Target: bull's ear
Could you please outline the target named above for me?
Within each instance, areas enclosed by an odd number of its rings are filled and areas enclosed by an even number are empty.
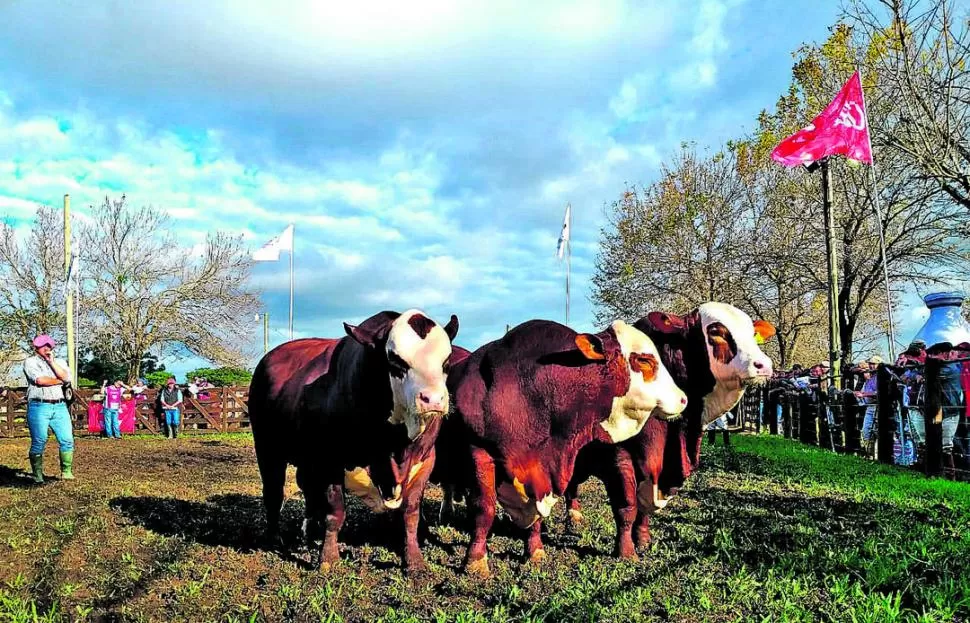
[[[444,330],[448,336],[450,340],[454,340],[458,332],[459,326],[459,321],[456,315],[452,314],[448,323],[445,325]]]
[[[686,329],[686,323],[683,317],[677,315],[664,312],[658,312],[654,311],[649,313],[647,317],[648,324],[655,330],[661,333],[668,334],[672,334],[683,333]]]
[[[576,345],[586,358],[590,360],[606,360],[606,352],[605,347],[601,339],[596,335],[585,333],[581,333],[576,336],[575,341]]]
[[[754,321],[754,325],[755,335],[757,343],[762,344],[776,334],[776,329],[771,323],[760,319]]]
[[[378,340],[378,336],[374,333],[358,326],[351,325],[343,322],[346,334],[361,344],[368,347],[376,347]]]

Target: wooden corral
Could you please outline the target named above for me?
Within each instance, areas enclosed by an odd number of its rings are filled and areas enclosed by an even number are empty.
[[[209,433],[248,430],[250,426],[248,408],[248,387],[207,388],[208,397],[192,398],[188,391],[183,390],[182,427],[183,432]],[[4,398],[0,399],[0,437],[24,437],[29,435],[26,423],[26,388],[9,388]],[[149,389],[145,391],[145,400],[137,402],[135,421],[136,432],[156,433],[161,431],[162,415],[157,398],[158,390]],[[98,389],[80,389],[75,392],[76,398],[71,408],[72,419],[76,433],[86,433],[88,429],[88,406],[93,397],[100,394]]]

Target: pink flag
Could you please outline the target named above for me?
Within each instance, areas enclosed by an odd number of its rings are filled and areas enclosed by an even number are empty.
[[[772,159],[786,166],[806,165],[834,154],[844,155],[849,159],[871,164],[872,158],[870,137],[860,76],[856,71],[845,84],[836,97],[810,125],[782,141],[771,153]]]

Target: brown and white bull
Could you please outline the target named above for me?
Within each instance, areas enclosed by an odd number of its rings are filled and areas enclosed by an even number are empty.
[[[684,316],[655,312],[636,322],[635,326],[651,337],[677,385],[687,393],[688,406],[677,422],[651,419],[638,435],[621,444],[591,444],[581,451],[567,495],[568,520],[575,526],[583,520],[577,496],[578,486],[592,475],[604,481],[617,526],[615,554],[627,558],[636,557],[632,531],[636,523],[636,543],[642,546],[649,542],[649,516],[666,505],[668,498],[699,465],[703,428],[738,403],[747,387],[765,382],[772,374],[772,363],[758,345],[775,334],[774,326],[763,320],[752,321],[743,311],[726,304],[712,302],[703,304]]]
[[[320,568],[327,568],[339,559],[337,537],[345,518],[344,491],[350,490],[375,512],[403,509],[405,529],[404,563],[410,570],[424,565],[417,539],[421,497],[435,460],[435,443],[442,419],[450,408],[446,383],[452,340],[459,329],[456,315],[443,328],[417,309],[400,313],[384,311],[355,326],[344,324],[347,336],[339,339],[303,339],[285,343],[264,356],[256,368],[250,389],[249,406],[257,460],[262,480],[268,536],[277,540],[287,463],[297,466],[297,482],[305,496],[308,523],[322,520],[324,529]]]
[[[470,490],[473,532],[465,563],[467,571],[488,575],[486,541],[496,513],[496,502],[500,502],[517,526],[532,529],[525,551],[532,561],[544,556],[538,536],[539,519],[548,515],[569,484],[577,452],[592,440],[613,444],[636,434],[655,410],[673,416],[684,410],[686,399],[661,363],[654,345],[643,333],[620,321],[598,334],[580,333],[552,321],[532,320],[516,327],[503,337],[479,348],[452,371],[448,384],[456,408],[439,437],[442,460],[438,474],[445,490]]]

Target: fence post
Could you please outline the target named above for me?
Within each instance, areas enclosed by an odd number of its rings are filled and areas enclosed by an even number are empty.
[[[942,473],[942,452],[943,442],[942,425],[943,417],[940,375],[943,362],[934,358],[927,357],[925,365],[925,413],[924,417],[926,430],[925,437],[925,471],[927,475],[938,475]]]
[[[802,442],[809,445],[818,445],[817,423],[818,409],[818,402],[816,398],[815,391],[811,391],[802,393],[800,398],[801,414],[799,437]]]
[[[858,419],[859,405],[858,400],[854,393],[850,390],[843,391],[843,428],[845,437],[844,446],[846,452],[854,454],[858,453],[861,447],[860,438],[860,431],[858,425]]]
[[[228,432],[228,412],[227,389],[226,387],[220,388],[222,405],[220,420],[221,424],[221,431],[224,433]]]
[[[779,398],[780,394],[780,390],[769,386],[766,390],[766,409],[768,420],[768,428],[771,435],[778,435],[778,414],[780,403]]]
[[[892,391],[892,376],[886,364],[879,364],[877,371],[877,405],[876,410],[878,433],[878,441],[877,456],[880,463],[893,464],[893,433],[895,429],[894,424]]]
[[[786,439],[791,439],[793,435],[794,403],[792,399],[794,394],[785,390],[783,397],[785,398],[782,405],[783,419],[783,434]]]
[[[823,447],[827,449],[834,450],[834,442],[832,436],[832,432],[829,425],[829,413],[831,408],[829,402],[829,396],[828,391],[819,390],[819,407],[818,412],[819,416],[818,425],[818,441],[819,447]]]

